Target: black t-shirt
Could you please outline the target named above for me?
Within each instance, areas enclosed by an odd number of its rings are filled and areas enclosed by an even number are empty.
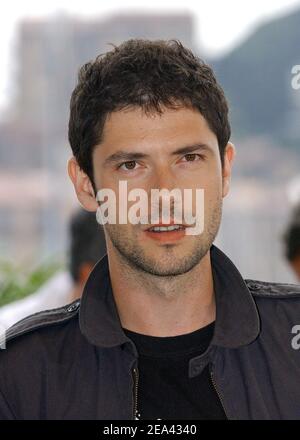
[[[208,366],[197,377],[189,378],[188,369],[190,359],[203,353],[207,348],[213,335],[214,327],[214,322],[204,327],[191,333],[172,337],[157,337],[145,335],[123,329],[126,334],[135,344],[139,354],[138,367],[139,374],[137,400],[138,418],[151,420],[160,419],[164,420],[177,419],[192,419],[196,420],[213,419],[226,419],[223,408],[211,380]]]

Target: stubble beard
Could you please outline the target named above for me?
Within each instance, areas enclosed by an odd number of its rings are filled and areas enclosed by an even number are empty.
[[[160,277],[172,277],[184,274],[192,270],[202,259],[206,255],[214,241],[219,230],[222,214],[222,198],[215,201],[211,214],[203,233],[198,235],[190,236],[188,238],[193,244],[185,255],[178,256],[178,244],[167,244],[163,245],[164,251],[163,257],[157,258],[147,255],[147,250],[139,244],[139,241],[134,239],[135,235],[131,236],[128,235],[128,230],[117,225],[112,225],[108,224],[104,226],[105,231],[121,261],[131,268],[133,271],[137,271]]]

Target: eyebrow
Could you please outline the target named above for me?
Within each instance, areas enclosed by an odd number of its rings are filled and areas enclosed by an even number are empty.
[[[148,158],[151,156],[145,153],[139,152],[128,152],[120,150],[114,153],[106,158],[103,165],[106,166],[115,164],[121,162],[131,161]],[[201,151],[205,150],[212,151],[212,148],[206,144],[200,143],[194,143],[196,144],[187,145],[179,148],[172,152],[172,156],[182,154],[188,154],[197,151]]]
[[[173,154],[171,155],[186,154],[191,153],[195,151],[212,151],[212,149],[209,145],[201,143],[195,143],[197,144],[188,145],[180,148],[171,153]]]
[[[104,162],[104,166],[119,163],[117,162],[127,161],[131,161],[146,158],[150,156],[146,154],[139,152],[135,152],[117,151],[111,155],[106,158]]]

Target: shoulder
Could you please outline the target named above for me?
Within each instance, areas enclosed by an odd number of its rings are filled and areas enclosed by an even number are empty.
[[[41,311],[30,315],[17,322],[6,330],[2,331],[1,340],[1,346],[8,344],[12,340],[20,339],[22,336],[39,332],[45,329],[53,329],[58,330],[59,326],[62,326],[75,318],[79,312],[80,306],[80,300],[78,299],[64,306],[52,309]]]
[[[245,282],[257,307],[262,324],[263,322],[264,327],[269,326],[270,329],[274,330],[274,325],[281,329],[286,328],[289,333],[291,323],[298,323],[300,314],[300,285],[296,284],[271,282],[251,279],[244,279]]]
[[[292,371],[296,362],[299,362],[300,349],[297,341],[297,349],[294,349],[294,342],[295,333],[299,333],[300,323],[300,284],[270,282],[250,279],[244,279],[246,284],[256,305],[260,323],[260,332],[258,340],[260,344],[264,347],[264,357],[270,356],[270,362],[274,364],[274,359],[284,359],[284,362],[292,362],[291,367]]]
[[[70,370],[70,365],[74,365],[74,359],[80,352],[82,337],[79,330],[78,313],[81,301],[77,300],[62,307],[42,311],[31,315],[18,322],[3,332],[0,350],[0,419],[8,410],[4,401],[9,403],[10,413],[17,418],[22,418],[24,414],[36,417],[37,409],[41,407],[41,396],[47,393],[48,388],[48,378],[52,378],[55,382],[62,372]]]
[[[11,378],[23,377],[25,372],[38,378],[41,369],[41,365],[45,365],[49,362],[53,364],[61,362],[60,357],[63,352],[65,360],[69,361],[73,356],[72,348],[74,343],[80,346],[81,334],[77,317],[81,302],[77,300],[65,306],[49,310],[42,311],[31,315],[18,322],[6,330],[2,332],[0,350],[0,383],[8,383]]]
[[[256,298],[282,299],[289,299],[300,298],[300,284],[285,283],[271,282],[252,279],[244,279],[245,283],[252,295]]]

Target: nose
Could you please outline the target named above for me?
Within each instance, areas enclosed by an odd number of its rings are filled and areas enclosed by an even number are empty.
[[[169,167],[165,166],[160,166],[155,169],[155,171],[151,180],[151,188],[156,189],[166,189],[171,190],[175,188],[176,188],[176,177],[173,172]]]
[[[175,209],[181,207],[182,203],[182,195],[180,189],[178,189],[177,180],[176,176],[174,172],[170,167],[166,166],[158,166],[152,176],[151,181],[149,185],[149,193],[150,209],[157,213],[153,215],[153,219],[158,219],[168,222],[175,214]],[[157,190],[161,193],[159,196],[151,192],[151,190]],[[166,190],[166,192],[161,192],[159,191]],[[177,213],[176,218],[180,215]]]

